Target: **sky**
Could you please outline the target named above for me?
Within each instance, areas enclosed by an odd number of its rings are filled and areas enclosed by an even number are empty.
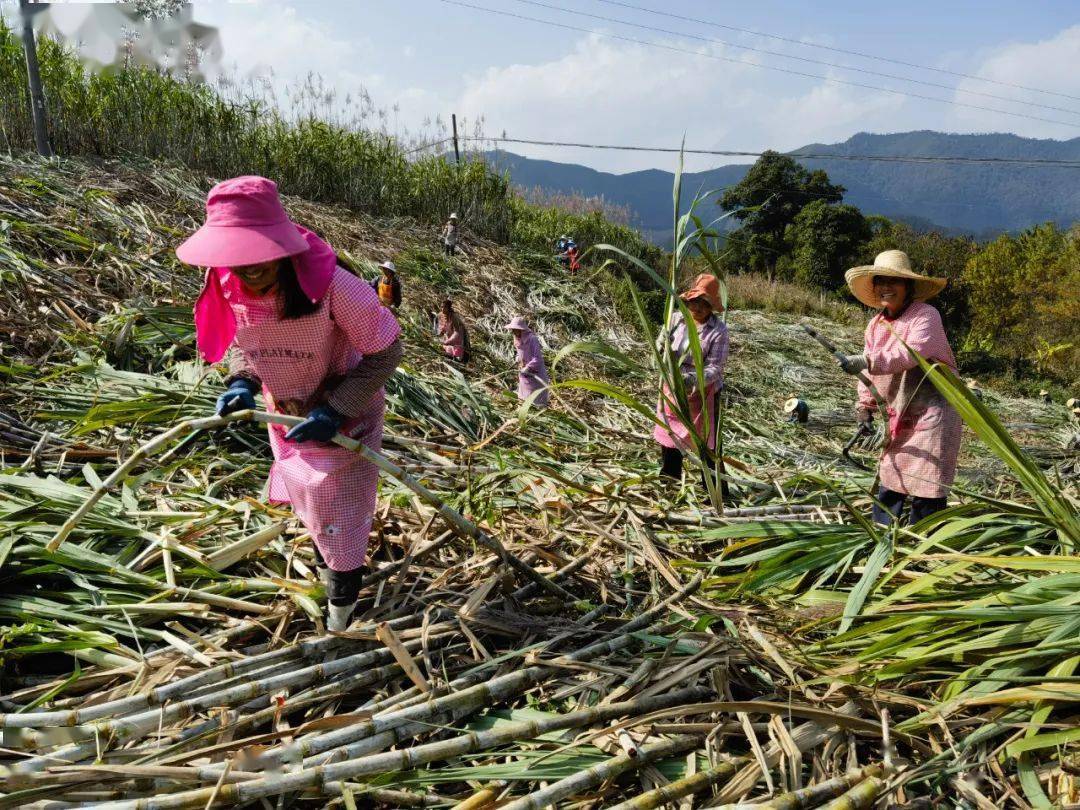
[[[220,28],[225,71],[270,82],[280,90],[314,73],[337,92],[338,103],[357,98],[362,87],[387,114],[388,126],[423,131],[425,120],[457,114],[471,133],[480,119],[484,133],[525,139],[677,147],[684,137],[688,148],[751,151],[841,141],[858,132],[894,132],[925,128],[954,132],[1011,132],[1032,137],[1063,139],[1080,137],[1080,2],[1072,0],[908,0],[889,4],[858,0],[617,0],[238,0],[195,3],[194,19]],[[514,145],[506,147],[521,154],[620,172],[675,166],[673,155]],[[691,170],[734,161],[730,158],[702,157],[686,161]],[[996,85],[941,70],[996,80]],[[731,27],[769,34],[784,40],[740,32]],[[879,61],[844,50],[907,63]]]

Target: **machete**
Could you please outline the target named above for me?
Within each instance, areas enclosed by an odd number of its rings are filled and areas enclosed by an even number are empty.
[[[870,378],[863,372],[859,372],[855,377],[866,387],[873,397],[877,405],[879,416],[886,421],[886,426],[883,445],[880,458],[884,455],[888,448],[890,441],[890,435],[887,418],[888,412],[884,399]],[[803,324],[803,329],[838,360],[843,361],[846,357],[833,343],[808,324]],[[843,457],[848,461],[864,469],[869,469],[850,456],[851,449],[859,440],[868,435],[869,429],[865,425],[860,424],[859,430],[845,446],[842,453]],[[877,478],[871,490],[876,490]]]

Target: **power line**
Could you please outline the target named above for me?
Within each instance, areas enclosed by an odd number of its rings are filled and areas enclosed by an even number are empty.
[[[1080,161],[1056,159],[1028,158],[1000,158],[965,156],[865,155],[789,152],[781,153],[798,160],[833,160],[901,163],[987,164],[992,165],[1080,169]],[[565,142],[490,136],[465,136],[461,140],[494,143],[513,143],[527,145],[625,151],[733,157],[762,157],[766,152],[760,151],[710,150],[632,145],[599,144],[576,142]]]
[[[1077,128],[1077,123],[1035,116],[904,91],[775,66],[761,64],[731,57],[699,52],[642,39],[604,32],[477,5],[459,0],[439,0],[447,4],[572,31],[690,55],[809,78],[888,93],[895,95],[1016,117]]]
[[[779,35],[742,28],[714,21],[679,15],[672,12],[657,10],[617,0],[596,0],[596,2],[674,19],[775,40],[810,48],[814,48],[882,62],[974,80],[1005,87],[1060,97],[1080,101],[1080,97],[1064,93],[997,80],[977,75],[914,63],[868,53],[794,39]]]
[[[884,78],[998,100],[1030,107],[1045,109],[1080,116],[1080,110],[1071,109],[974,90],[965,90],[955,86],[841,64],[740,44],[724,40],[641,24],[612,17],[585,12],[535,0],[516,0],[520,3],[564,13],[682,38],[744,50],[792,60]]]
[[[408,155],[441,145],[449,142],[454,139],[448,137],[427,143],[421,145],[404,151],[403,154]]]

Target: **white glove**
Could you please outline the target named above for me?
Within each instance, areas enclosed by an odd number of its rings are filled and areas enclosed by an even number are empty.
[[[850,375],[855,375],[867,370],[869,366],[868,361],[865,355],[860,354],[858,355],[848,355],[838,360],[840,366],[843,371]]]

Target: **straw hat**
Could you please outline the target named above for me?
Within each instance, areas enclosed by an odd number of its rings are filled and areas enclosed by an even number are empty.
[[[396,274],[396,266],[393,261],[388,260],[383,262],[379,265],[379,269],[386,269],[392,273]]]
[[[450,220],[456,220],[459,218],[458,217],[457,213],[452,213],[448,216]]]
[[[715,312],[723,311],[719,293],[719,281],[717,277],[711,274],[701,274],[695,278],[690,288],[680,296],[685,301],[690,301],[700,297],[707,300]]]
[[[855,267],[846,271],[845,278],[853,295],[866,306],[876,309],[880,308],[880,299],[873,294],[873,277],[882,276],[910,280],[914,285],[913,300],[924,301],[936,296],[946,285],[947,279],[922,275],[912,270],[909,258],[905,252],[898,250],[886,250],[876,256],[873,265]]]

